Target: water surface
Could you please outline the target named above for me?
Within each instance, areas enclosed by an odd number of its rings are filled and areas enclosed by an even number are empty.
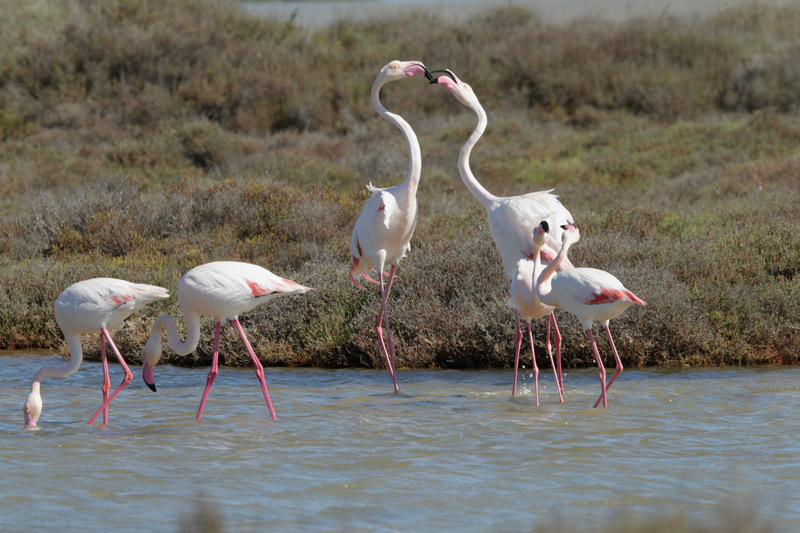
[[[590,409],[600,389],[592,370],[570,371],[565,376],[566,403],[559,404],[551,373],[541,372],[541,406],[534,405],[530,375],[525,372],[521,395],[510,397],[510,371],[399,371],[400,395],[390,394],[391,382],[386,371],[267,368],[265,375],[279,420],[271,421],[252,369],[222,368],[212,390],[201,425],[193,420],[208,370],[157,366],[158,393],[151,393],[141,381],[141,368],[133,367],[135,379],[111,404],[109,426],[86,426],[86,420],[100,404],[102,371],[98,363],[85,363],[74,377],[42,383],[44,406],[39,431],[24,431],[21,408],[34,373],[43,364],[63,364],[57,356],[25,354],[1,356],[0,419],[2,475],[0,479],[0,531],[59,530],[176,531],[191,518],[219,520],[227,531],[302,530],[377,530],[454,531],[529,530],[561,524],[577,530],[607,525],[613,516],[662,517],[682,513],[695,522],[719,527],[750,517],[783,531],[800,530],[800,440],[800,368],[719,369],[670,372],[656,370],[626,371],[610,391],[610,409]],[[118,365],[111,365],[114,387],[121,377]]]

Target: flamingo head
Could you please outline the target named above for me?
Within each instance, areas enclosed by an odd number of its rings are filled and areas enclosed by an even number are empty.
[[[388,81],[393,81],[416,75],[423,75],[429,80],[433,79],[431,74],[422,62],[416,61],[403,61],[393,60],[383,67],[380,72],[380,76],[384,77]]]
[[[542,220],[540,224],[534,229],[533,234],[533,240],[535,248],[540,248],[545,245],[548,234],[550,230],[550,225],[546,220]]]
[[[562,243],[567,243],[572,244],[580,240],[580,230],[576,226],[572,225],[562,225],[561,227],[564,231],[562,237]]]
[[[156,335],[151,337],[144,346],[142,360],[143,358],[143,367],[142,374],[143,380],[148,387],[155,393],[157,389],[154,380],[154,374],[153,367],[156,365],[162,354],[161,337]]]
[[[32,390],[27,399],[23,407],[23,411],[25,423],[25,427],[29,429],[38,429],[37,425],[37,421],[42,411],[42,400],[39,391],[39,382],[34,382],[32,386]]]
[[[448,69],[432,71],[432,73],[441,73],[443,74],[431,80],[430,84],[439,84],[443,85],[464,105],[473,108],[478,101],[470,85],[462,81],[456,76],[454,72]]]

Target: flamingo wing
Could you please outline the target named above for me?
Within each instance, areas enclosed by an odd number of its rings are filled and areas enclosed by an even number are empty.
[[[543,260],[548,261],[552,260],[560,248],[561,225],[572,223],[572,216],[555,196],[546,191],[514,197],[503,198],[490,208],[488,214],[490,230],[502,257],[507,276],[513,278],[518,260],[524,258],[533,259],[534,250],[533,241],[533,232],[542,220],[548,219],[552,229],[546,244],[542,249]],[[573,266],[566,259],[564,267]]]
[[[631,291],[627,290],[619,280],[608,272],[592,268],[575,268],[558,273],[552,280],[553,292],[559,293],[559,301],[563,302],[566,298],[578,303],[588,306],[613,303],[620,301],[633,302],[642,302]]]

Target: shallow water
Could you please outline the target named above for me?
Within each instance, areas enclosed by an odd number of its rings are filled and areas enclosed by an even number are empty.
[[[190,520],[219,520],[227,531],[302,530],[391,530],[440,531],[528,530],[559,524],[573,530],[607,525],[614,515],[646,518],[685,515],[693,522],[720,527],[751,518],[782,531],[800,530],[800,440],[800,367],[673,371],[625,371],[611,389],[609,409],[590,409],[600,390],[594,370],[570,371],[565,375],[566,402],[559,404],[551,372],[540,374],[541,406],[535,407],[529,374],[525,372],[521,395],[510,397],[511,371],[399,371],[400,395],[392,395],[387,371],[267,368],[266,378],[279,420],[271,421],[252,369],[221,368],[199,425],[194,418],[208,370],[157,366],[158,393],[151,393],[141,381],[141,367],[132,367],[135,379],[111,404],[109,426],[84,424],[100,403],[101,366],[86,362],[74,377],[42,383],[44,406],[39,432],[23,430],[22,408],[32,375],[43,364],[63,364],[56,355],[2,355],[0,421],[2,476],[0,531],[53,530],[175,531]],[[120,381],[119,366],[111,366],[113,387]]]

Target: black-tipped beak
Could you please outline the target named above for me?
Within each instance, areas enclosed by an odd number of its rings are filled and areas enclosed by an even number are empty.
[[[157,392],[157,389],[155,384],[146,383],[146,384],[150,389],[151,391],[156,392]]]
[[[568,228],[568,225],[561,225],[560,227],[565,230]]]
[[[431,75],[433,74],[440,73],[449,77],[455,82],[456,81],[452,73],[452,72],[447,69],[438,69],[440,70],[435,70],[430,72]],[[438,76],[434,78],[434,77],[431,76],[430,81],[429,84],[434,84],[438,83]]]
[[[435,82],[431,72],[423,65],[424,73],[425,76],[429,81],[431,83]]]
[[[549,233],[549,228],[550,230],[549,223],[546,221],[542,221],[540,225],[541,225],[542,229],[547,233]]]

